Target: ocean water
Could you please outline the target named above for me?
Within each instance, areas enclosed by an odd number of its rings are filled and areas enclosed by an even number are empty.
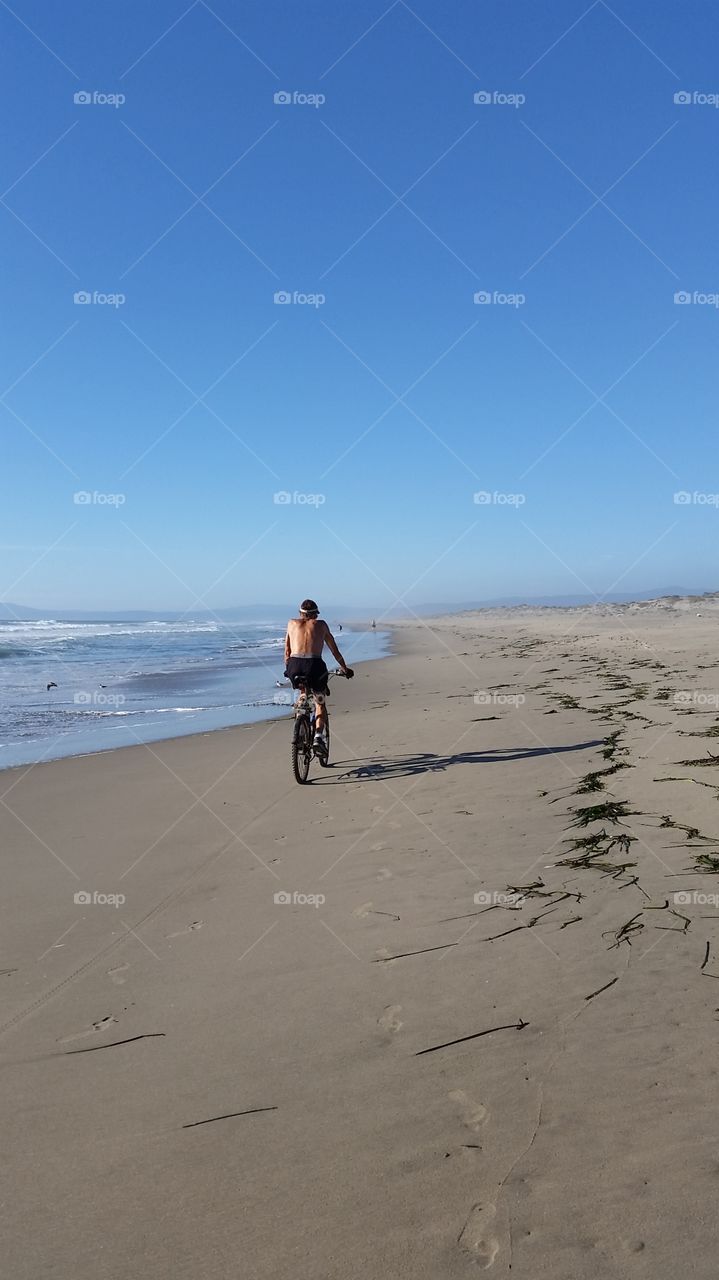
[[[189,734],[289,714],[292,694],[284,682],[283,650],[286,619],[268,619],[231,624],[210,621],[152,622],[61,621],[0,622],[0,768]],[[335,636],[348,664],[385,656],[389,649],[389,633],[335,628]],[[337,665],[326,650],[325,658],[330,669]]]

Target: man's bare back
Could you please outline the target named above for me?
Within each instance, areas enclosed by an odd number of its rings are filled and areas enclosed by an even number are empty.
[[[287,634],[285,644],[285,661],[291,656],[306,656],[321,657],[325,643],[344,671],[346,665],[327,623],[320,618],[295,618],[288,621]]]

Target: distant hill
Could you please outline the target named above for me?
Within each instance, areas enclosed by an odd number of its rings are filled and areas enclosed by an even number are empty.
[[[564,608],[573,607],[589,607],[598,603],[598,598],[587,593],[562,596],[524,596],[502,597],[479,600],[468,603],[458,603],[446,604],[436,603],[413,607],[413,613],[451,613],[468,611],[485,608],[548,607]],[[668,587],[660,589],[633,593],[610,592],[605,596],[598,597],[602,604],[622,604],[670,598],[698,598],[715,594],[713,591],[680,587]]]
[[[41,609],[21,604],[0,602],[0,621],[35,621],[51,619],[59,621],[77,621],[136,622],[189,620],[233,623],[263,619],[282,620],[296,613],[296,604],[272,604],[262,603],[224,608],[212,611],[206,609],[166,611],[134,610],[108,611],[69,609]],[[396,618],[456,613],[486,608],[541,607],[589,607],[597,603],[596,597],[580,593],[563,596],[522,596],[498,597],[456,602],[425,602],[410,607],[400,606],[386,610],[381,603],[362,607],[330,604],[322,613],[331,623],[339,619],[348,622],[378,617]],[[604,604],[621,604],[671,598],[700,598],[717,593],[707,590],[672,586],[643,592],[612,592],[601,599]]]

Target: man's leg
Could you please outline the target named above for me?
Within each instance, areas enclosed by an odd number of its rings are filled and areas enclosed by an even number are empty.
[[[316,732],[325,734],[327,723],[327,716],[325,700],[325,694],[317,692],[315,696],[316,709],[315,724]]]

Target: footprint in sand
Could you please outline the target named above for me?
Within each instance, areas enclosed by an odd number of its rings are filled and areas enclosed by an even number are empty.
[[[490,1230],[496,1214],[496,1206],[476,1204],[473,1208],[461,1233],[458,1242],[460,1247],[472,1257],[482,1269],[488,1269],[493,1265],[500,1246],[499,1241]]]
[[[198,920],[191,923],[184,928],[169,935],[165,935],[167,939],[172,939],[202,928],[204,922],[202,920]]]
[[[385,1007],[384,1012],[377,1021],[378,1025],[384,1030],[396,1033],[401,1028],[403,1024],[399,1016],[401,1012],[401,1005],[390,1005]]]
[[[385,868],[381,868],[376,877],[377,880],[384,880],[392,878],[393,873],[389,869]]]
[[[128,963],[121,963],[107,971],[107,975],[110,976],[112,982],[116,985],[122,985],[126,980],[125,973],[130,967]]]
[[[463,1123],[469,1128],[476,1131],[485,1123],[488,1117],[488,1110],[483,1104],[474,1102],[461,1090],[452,1090],[448,1096],[451,1101],[457,1103],[463,1110]]]
[[[119,1020],[112,1016],[108,1016],[93,1023],[90,1028],[78,1033],[58,1039],[58,1043],[63,1044],[72,1042],[104,1031],[110,1024],[117,1023]]]

